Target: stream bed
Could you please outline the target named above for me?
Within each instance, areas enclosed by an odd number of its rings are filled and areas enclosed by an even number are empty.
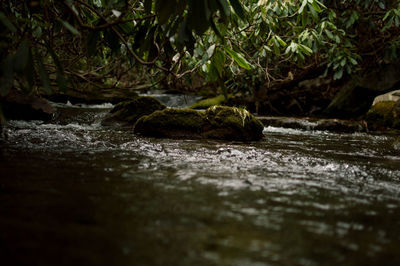
[[[135,136],[130,129],[113,129],[100,127],[100,122],[109,108],[102,106],[86,107],[64,107],[66,114],[62,114],[49,124],[39,121],[10,121],[7,127],[8,139],[0,142],[0,261],[2,265],[217,265],[400,265],[400,152],[393,147],[395,136],[360,133],[348,134],[266,127],[263,140],[249,143],[217,141],[154,139]]]

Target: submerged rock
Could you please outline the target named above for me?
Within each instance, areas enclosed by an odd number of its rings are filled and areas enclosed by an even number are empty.
[[[134,132],[145,136],[175,138],[192,138],[196,139],[203,138],[211,139],[232,140],[248,141],[261,139],[263,136],[262,132],[264,127],[262,123],[246,110],[233,107],[217,106],[208,108],[205,112],[188,109],[179,109],[169,108],[161,111],[157,111],[147,116],[140,118],[135,125]]]
[[[109,115],[102,121],[102,125],[107,126],[116,125],[134,125],[139,118],[143,116],[148,115],[158,110],[162,110],[166,108],[166,106],[162,104],[157,100],[151,97],[143,96],[144,97],[139,97],[133,100],[122,102],[118,104],[111,110]]]
[[[400,101],[394,102],[396,101],[383,101],[375,104],[371,108],[367,113],[365,118],[367,123],[370,130],[384,130],[389,128],[396,129],[400,129]]]

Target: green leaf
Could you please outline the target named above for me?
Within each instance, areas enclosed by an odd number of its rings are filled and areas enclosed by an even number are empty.
[[[306,6],[308,2],[308,0],[303,0],[302,4],[298,11],[299,14],[302,14],[304,10],[304,9]]]
[[[224,49],[232,58],[239,66],[245,69],[250,70],[251,68],[251,66],[243,56],[243,55],[232,50],[227,47],[224,48]]]
[[[325,32],[328,37],[328,38],[333,39],[334,39],[334,37],[332,33],[333,32],[331,32],[327,29],[325,29]]]
[[[283,41],[280,37],[276,35],[275,37],[278,42],[279,42],[280,46],[285,47],[287,46],[287,43]]]
[[[356,60],[350,57],[349,56],[349,60],[353,65],[357,65],[358,64]]]
[[[0,20],[6,28],[8,28],[11,32],[16,33],[17,31],[17,29],[7,17],[4,13],[0,11]]]
[[[76,35],[80,35],[80,32],[74,27],[69,23],[68,22],[61,19],[58,19],[61,24],[68,30],[73,34]]]
[[[340,63],[340,66],[343,67],[346,65],[347,59],[345,58],[343,58]]]
[[[302,44],[298,44],[300,45],[298,46],[300,51],[301,51],[308,56],[309,56],[313,53],[312,49],[311,49],[308,47]]]
[[[214,82],[218,80],[219,79],[219,75],[218,71],[213,64],[209,64],[207,70],[207,78],[209,81]]]
[[[317,20],[318,19],[318,15],[317,10],[314,9],[313,5],[308,5],[309,7],[309,9],[311,13],[314,20]]]
[[[208,59],[209,58],[211,58],[213,56],[216,46],[215,44],[211,45],[207,50]]]
[[[212,59],[212,63],[218,72],[220,78],[221,77],[223,76],[225,60],[226,60],[225,55],[223,52],[218,49],[215,53]]]
[[[242,20],[246,20],[246,16],[245,12],[246,13],[241,3],[237,0],[229,0],[235,12]]]
[[[390,11],[386,12],[386,13],[382,20],[385,21],[392,13],[391,9]]]
[[[343,69],[340,69],[334,73],[334,78],[333,76],[334,80],[336,80],[341,79],[343,75]]]
[[[312,6],[315,10],[316,11],[319,13],[323,12],[322,11],[321,7],[319,5],[316,1],[313,1],[311,5],[312,5]]]

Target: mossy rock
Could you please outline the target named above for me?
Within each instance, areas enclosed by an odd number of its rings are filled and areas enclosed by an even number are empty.
[[[400,152],[400,135],[395,141],[393,144],[395,150],[399,150]]]
[[[147,116],[141,117],[136,123],[134,129],[135,133],[145,136],[155,137],[178,138],[200,139],[201,138],[212,139],[248,141],[261,139],[263,136],[262,132],[264,127],[263,124],[246,110],[232,107],[220,106],[216,106],[208,109],[204,112],[190,109],[181,109],[169,108],[161,111],[157,111]]]
[[[368,128],[371,130],[384,130],[388,128],[400,128],[400,108],[399,104],[394,101],[383,101],[375,104],[371,108],[367,113],[365,119],[368,124]]]
[[[263,133],[262,133],[264,126],[258,119],[246,110],[241,108],[222,106],[214,106],[206,109],[206,116],[209,123],[209,127],[205,129],[204,134],[206,138],[233,140],[239,140],[243,141],[258,140],[263,137]]]
[[[156,111],[149,115],[141,117],[136,123],[134,128],[134,132],[144,136],[174,138],[202,138],[202,132],[207,122],[206,117],[204,112],[197,111],[190,109],[183,109],[169,108],[161,111]]]
[[[139,97],[133,100],[122,102],[114,106],[114,107],[110,112],[109,116],[102,121],[102,125],[108,126],[117,124],[122,125],[134,125],[139,118],[143,116],[148,115],[158,110],[162,110],[167,107],[161,103],[157,100],[151,97],[143,96],[145,97]]]
[[[400,130],[400,100],[398,100],[395,105],[393,109],[393,116],[394,120],[392,124],[392,128]]]
[[[192,109],[206,109],[212,106],[220,105],[224,104],[226,100],[223,94],[215,97],[202,100],[198,102],[191,106],[189,107]]]

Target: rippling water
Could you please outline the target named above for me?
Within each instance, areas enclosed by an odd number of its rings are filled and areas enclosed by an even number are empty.
[[[10,265],[272,265],[400,265],[400,153],[393,148],[394,136],[362,134],[339,134],[268,127],[264,130],[265,137],[262,141],[248,143],[215,141],[150,139],[136,136],[129,130],[114,130],[102,128],[99,124],[105,109],[79,108],[78,115],[60,115],[53,123],[11,121],[8,127],[8,140],[2,143],[0,157],[0,260]]]

